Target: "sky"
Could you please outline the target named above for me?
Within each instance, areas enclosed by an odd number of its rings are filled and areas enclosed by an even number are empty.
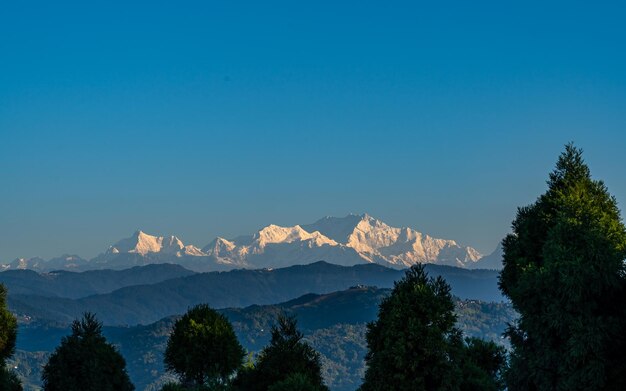
[[[179,236],[184,242],[204,246],[216,236],[230,237],[251,233],[268,224],[290,225],[310,223],[324,216],[367,213],[394,226],[409,226],[436,237],[452,239],[488,254],[508,232],[518,207],[532,203],[546,188],[547,178],[565,144],[571,141],[581,148],[595,178],[604,181],[623,209],[626,202],[626,5],[615,2],[482,1],[478,2],[258,1],[43,2],[17,1],[0,3],[0,261],[7,262],[17,257],[51,257],[69,253],[91,258],[138,229],[154,234]]]

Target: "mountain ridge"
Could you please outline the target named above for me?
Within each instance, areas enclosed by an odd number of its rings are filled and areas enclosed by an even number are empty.
[[[348,267],[321,262],[276,269],[239,269],[226,272],[197,273],[164,280],[160,282],[125,286],[107,293],[92,295],[75,299],[37,294],[14,294],[9,290],[8,302],[9,308],[21,317],[35,319],[39,318],[60,321],[70,321],[87,311],[95,312],[104,323],[109,325],[136,324],[146,324],[172,314],[182,313],[191,306],[205,302],[215,308],[242,307],[254,304],[271,304],[288,300],[309,293],[323,294],[359,285],[376,286],[382,288],[389,288],[404,275],[403,271],[376,264],[361,264]],[[452,286],[452,293],[460,297],[490,301],[504,300],[497,286],[497,272],[488,270],[470,270],[447,266],[428,264],[425,269],[432,277],[441,276]]]
[[[435,238],[408,227],[393,227],[367,214],[350,214],[344,217],[325,217],[309,224],[291,226],[267,225],[250,235],[243,235],[230,239],[218,236],[202,248],[185,243],[176,236],[154,236],[138,230],[129,237],[117,241],[104,252],[88,261],[75,255],[66,255],[47,261],[40,258],[18,259],[1,266],[3,270],[24,269],[47,271],[55,269],[75,270],[106,269],[119,269],[157,263],[174,263],[197,272],[228,270],[240,268],[273,268],[310,263],[322,260],[345,266],[369,263],[375,263],[398,269],[403,269],[419,263],[428,263],[466,268],[481,268],[481,259],[486,257],[472,247],[459,245],[455,240]],[[487,267],[493,267],[494,262],[489,262]]]

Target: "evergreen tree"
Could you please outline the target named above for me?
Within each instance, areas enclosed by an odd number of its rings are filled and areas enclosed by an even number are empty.
[[[15,391],[21,391],[22,387],[16,375],[6,367],[6,361],[14,354],[17,334],[17,320],[13,314],[8,310],[6,301],[7,293],[6,287],[0,283],[0,390]]]
[[[435,279],[428,277],[423,265],[418,264],[411,267],[406,273],[403,279],[395,283],[391,294],[381,302],[377,321],[369,323],[366,337],[368,346],[366,358],[367,368],[364,381],[361,387],[362,391],[374,391],[395,390],[399,391],[442,390],[499,390],[503,388],[500,378],[505,359],[504,349],[492,343],[473,338],[467,339],[464,343],[460,330],[455,327],[456,319],[450,287],[440,276]]]
[[[314,384],[307,376],[301,373],[295,373],[287,376],[284,380],[276,382],[268,388],[268,391],[321,391],[325,389],[325,388],[319,385]]]
[[[466,338],[464,351],[461,357],[460,363],[462,372],[462,381],[460,391],[473,391],[477,390],[486,391],[496,391],[504,389],[504,382],[502,377],[506,362],[506,356],[505,349],[491,341],[487,342],[478,338]]]
[[[242,371],[235,384],[237,389],[248,391],[258,391],[296,389],[324,391],[329,389],[322,382],[320,355],[307,342],[303,341],[303,334],[298,330],[295,318],[278,315],[277,324],[272,326],[270,343],[261,352],[254,367]]]
[[[609,193],[602,181],[593,180],[582,156],[582,151],[569,143],[559,158],[555,170],[549,175],[548,189],[533,205],[520,208],[512,225],[512,233],[503,240],[504,266],[500,276],[500,287],[520,315],[518,322],[507,331],[513,348],[507,380],[509,390],[626,390],[626,357],[623,353],[625,345],[626,315],[625,288],[626,230],[621,220],[616,201]]]
[[[242,365],[245,354],[244,349],[238,341],[231,324],[224,316],[218,313],[207,305],[201,304],[192,308],[176,322],[167,344],[164,361],[167,369],[177,374],[185,387],[209,386],[215,389],[229,384],[232,376]]]
[[[81,320],[75,320],[72,325],[72,334],[63,338],[60,345],[53,352],[43,370],[42,377],[44,391],[131,391],[135,389],[131,383],[125,368],[125,360],[115,348],[107,342],[102,333],[102,325],[92,313],[85,313]]]
[[[456,318],[449,285],[441,278],[429,279],[422,265],[415,265],[408,270],[404,278],[394,284],[394,288],[391,294],[381,302],[377,320],[369,324],[366,336],[368,347],[366,359],[367,367],[364,382],[361,387],[361,391],[380,390],[414,391],[425,390],[456,390],[460,388],[461,371],[455,359],[463,350],[461,332],[455,326]]]
[[[17,321],[14,315],[8,310],[6,301],[7,293],[6,287],[2,284],[0,284],[0,363],[4,364],[6,360],[14,354],[17,334]]]

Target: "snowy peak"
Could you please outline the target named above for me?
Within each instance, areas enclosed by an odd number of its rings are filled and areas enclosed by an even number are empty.
[[[42,258],[36,257],[31,258],[17,258],[12,261],[8,264],[2,265],[2,269],[5,270],[11,269],[16,270],[37,269],[41,267],[45,262]]]
[[[338,243],[347,244],[351,235],[362,220],[369,218],[367,214],[361,215],[350,214],[342,218],[328,216],[321,219],[312,224],[302,225],[302,228],[308,232],[313,232],[317,231]]]
[[[371,253],[375,253],[381,248],[390,246],[397,242],[400,230],[389,226],[381,221],[371,217],[366,214],[361,219],[356,226],[353,231],[348,237],[347,246],[351,247],[360,252]]]
[[[227,264],[239,267],[275,267],[296,264],[310,263],[322,259],[329,259],[328,250],[333,251],[339,244],[318,232],[308,232],[300,226],[286,227],[271,224],[261,229],[251,236],[243,236],[230,240],[219,237],[203,248],[204,252],[220,264]],[[341,260],[331,256],[332,259]],[[351,260],[351,264],[355,263]]]
[[[194,246],[185,246],[183,242],[175,236],[171,236],[167,237],[150,235],[138,229],[130,238],[122,239],[113,245],[107,250],[106,254],[117,254],[124,253],[139,254],[144,256],[153,253],[171,254],[176,256],[189,255],[195,255],[199,256],[204,255],[201,250]]]
[[[279,265],[300,263],[311,261],[325,260],[332,263],[349,264],[368,262],[380,263],[400,268],[409,267],[417,263],[435,263],[461,267],[471,267],[483,256],[472,247],[462,247],[452,240],[436,239],[410,228],[395,228],[367,214],[357,215],[351,214],[344,217],[325,217],[311,224],[286,227],[271,224],[261,229],[253,235],[231,240],[218,238],[202,249],[206,254],[213,257],[220,262],[234,264],[244,267],[275,267]]]
[[[289,243],[305,241],[313,241],[320,246],[325,244],[332,245],[337,245],[337,242],[328,238],[317,231],[312,232],[308,232],[299,225],[292,227],[283,227],[275,225],[270,225],[260,230],[254,237],[254,240],[258,247],[264,247],[269,244],[276,243]]]
[[[376,263],[397,268],[405,268],[420,263],[432,263],[466,268],[495,267],[501,264],[501,254],[497,252],[485,258],[474,248],[459,245],[455,240],[437,239],[409,227],[395,228],[367,214],[350,214],[344,217],[325,217],[311,224],[289,226],[267,225],[251,235],[239,236],[233,239],[218,237],[202,249],[191,245],[186,245],[177,236],[154,236],[139,230],[132,235],[115,243],[104,253],[88,261],[76,256],[64,256],[45,261],[39,258],[17,259],[6,265],[1,265],[1,269],[70,270],[86,270],[98,268],[109,268],[118,269],[154,263],[175,263],[195,271],[228,270],[235,268],[275,268],[321,261],[348,266],[364,263]]]

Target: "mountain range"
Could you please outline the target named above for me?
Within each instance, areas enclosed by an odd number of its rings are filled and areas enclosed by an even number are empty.
[[[227,308],[218,310],[231,321],[239,340],[248,352],[258,353],[270,338],[270,328],[279,313],[297,317],[299,328],[304,332],[306,340],[321,354],[325,383],[334,391],[352,391],[360,385],[364,373],[366,348],[365,335],[366,323],[376,318],[380,301],[389,294],[390,290],[355,285],[349,289],[325,294],[308,294],[285,302],[268,305],[254,305],[242,308]],[[147,325],[126,327],[116,326],[104,326],[104,334],[120,351],[126,359],[128,372],[137,390],[157,391],[166,380],[173,380],[172,375],[166,373],[163,363],[163,353],[173,324],[179,316],[169,316]],[[42,321],[20,324],[17,342],[17,354],[9,362],[19,375],[28,391],[39,389],[41,369],[49,354],[69,332],[69,324]],[[455,299],[458,326],[466,336],[474,336],[502,343],[501,335],[509,323],[513,322],[516,316],[510,304]]]
[[[48,260],[36,257],[28,259],[19,258],[1,266],[4,270],[27,269],[39,271],[70,270],[80,271],[98,269],[124,269],[135,266],[159,263],[177,264],[197,272],[242,269],[275,268],[321,261],[347,266],[374,263],[398,269],[403,269],[418,263],[428,263],[466,268],[501,268],[499,254],[495,253],[486,258],[490,262],[482,262],[483,255],[472,247],[463,246],[452,240],[434,238],[408,227],[396,228],[366,214],[360,215],[351,214],[344,217],[325,217],[311,224],[284,227],[272,224],[264,227],[253,234],[229,239],[218,237],[202,248],[187,244],[175,236],[154,236],[138,230],[131,237],[120,240],[109,247],[106,251],[92,259],[87,260],[75,255],[65,255]]]
[[[70,322],[86,311],[95,312],[106,325],[124,325],[147,324],[173,314],[182,314],[191,306],[201,303],[206,303],[215,308],[240,307],[278,303],[309,293],[324,294],[359,285],[376,286],[380,288],[391,288],[396,280],[403,276],[405,272],[375,264],[364,264],[352,266],[339,266],[320,261],[312,264],[273,269],[260,269],[254,270],[240,269],[224,272],[190,273],[175,265],[152,265],[130,269],[125,279],[114,282],[117,272],[108,270],[82,272],[40,273],[24,270],[0,272],[0,283],[4,283],[8,289],[8,307],[22,319],[34,320],[41,319],[63,322]],[[497,286],[498,272],[493,270],[470,270],[447,266],[428,264],[425,269],[432,276],[441,276],[451,285],[453,294],[461,298],[489,301],[499,301],[504,300]]]

